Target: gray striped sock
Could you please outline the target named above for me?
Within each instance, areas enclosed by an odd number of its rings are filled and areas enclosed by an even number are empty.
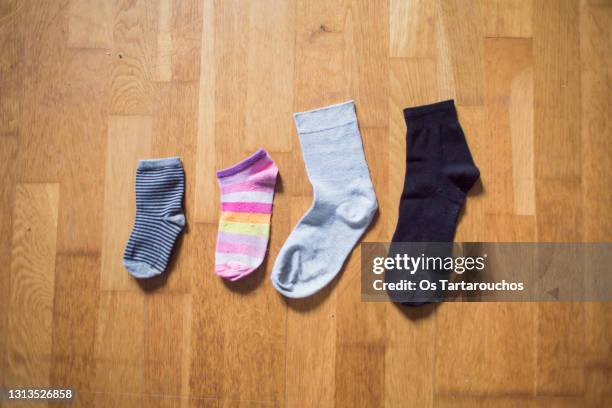
[[[177,237],[183,230],[185,222],[182,206],[185,185],[183,167],[178,157],[164,159],[144,160],[139,161],[136,173],[136,218],[132,232],[124,252],[123,263],[127,270],[136,278],[147,278],[161,274],[165,270]]]

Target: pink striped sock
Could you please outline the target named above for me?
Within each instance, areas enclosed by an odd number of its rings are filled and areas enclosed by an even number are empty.
[[[221,191],[221,211],[215,257],[215,271],[217,275],[232,281],[238,280],[256,270],[261,264],[267,251],[274,192],[278,168],[265,150],[260,148],[253,155],[231,167],[217,172],[217,178]]]

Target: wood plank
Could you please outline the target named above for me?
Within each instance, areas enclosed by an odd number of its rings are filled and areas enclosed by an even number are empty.
[[[403,109],[409,107],[417,106],[436,102],[443,98],[437,85],[436,59],[393,59],[390,64],[390,88],[392,92],[391,98],[393,102],[392,108],[396,111],[391,111],[389,115],[394,115],[397,119],[399,125],[401,120],[404,124],[404,133],[406,127],[403,114]]]
[[[607,10],[583,5],[580,11],[581,38],[580,45],[581,60],[582,134],[581,145],[582,181],[584,240],[598,242],[607,240],[612,234],[612,190],[603,186],[608,184],[607,180],[612,171],[612,159],[609,153],[612,149],[611,141],[609,136],[612,129],[610,114],[612,110],[612,102],[610,98],[610,91],[612,84],[609,73],[612,68],[612,60],[610,56],[610,45],[612,41],[611,16]]]
[[[219,313],[220,308],[224,307],[224,300],[227,295],[223,283],[214,273],[214,252],[209,250],[215,246],[217,233],[217,226],[212,224],[194,224],[191,229],[191,234],[199,244],[192,254],[193,265],[198,265],[198,273],[192,276],[193,309],[191,327],[191,362],[189,382],[189,396],[196,398],[217,398],[223,394],[223,384],[224,358],[226,336],[222,321],[226,317],[225,313]]]
[[[99,408],[109,407],[110,406],[120,408],[127,408],[137,406],[142,406],[143,402],[143,397],[140,395],[111,394],[110,394],[94,394],[94,407]]]
[[[511,126],[513,170],[513,178],[515,213],[519,215],[535,215],[535,194],[533,146],[534,142],[533,129],[533,110],[529,108],[533,106],[533,70],[529,68],[518,75],[512,85],[510,97],[512,102],[509,113]]]
[[[532,216],[507,215],[493,214],[485,214],[484,222],[488,227],[485,231],[485,241],[496,242],[535,242],[537,234],[536,217]]]
[[[402,79],[404,75],[394,74],[395,71],[403,70],[405,62],[395,64],[392,60],[390,63],[390,79],[389,118],[389,137],[388,141],[389,147],[388,169],[387,194],[380,199],[386,202],[378,204],[384,207],[390,208],[393,215],[382,218],[385,225],[384,229],[388,231],[389,236],[392,236],[395,230],[398,217],[399,203],[404,183],[406,168],[406,132],[407,126],[402,112],[405,107],[408,97],[403,94],[403,88],[397,84],[403,84]],[[391,154],[391,152],[400,152],[400,154]]]
[[[0,178],[3,182],[0,188],[0,236],[8,237],[12,235],[13,227],[13,205],[15,197],[15,186],[17,183],[17,175],[15,161],[11,160],[18,152],[19,141],[17,137],[0,137]],[[6,359],[5,353],[6,349],[6,342],[8,338],[8,325],[10,294],[10,272],[12,245],[11,240],[7,239],[0,242],[0,360],[0,384],[3,384],[3,379],[7,370],[5,367]]]
[[[294,85],[296,90],[294,96],[294,111],[303,111],[341,102],[350,99],[351,95],[344,64],[345,60],[345,18],[346,8],[342,0],[334,0],[315,5],[305,0],[299,0],[297,4],[296,21],[296,44]]]
[[[269,403],[256,401],[247,401],[225,400],[218,401],[219,407],[228,408],[244,408],[255,407],[257,408],[270,407],[275,405]]]
[[[336,361],[335,299],[334,292],[327,289],[301,301],[292,300],[287,313],[287,366],[286,377],[286,406],[293,406],[302,405],[309,406],[320,406],[325,407],[334,406],[336,385],[335,365]]]
[[[102,193],[103,157],[106,129],[107,83],[110,67],[106,53],[101,49],[70,49],[66,47],[69,19],[69,7],[61,2],[54,2],[47,7],[37,7],[33,4],[24,5],[20,13],[32,24],[22,24],[24,48],[23,66],[19,68],[27,78],[23,88],[22,126],[20,130],[23,148],[19,151],[20,180],[32,182],[61,182],[60,218],[58,236],[58,249],[62,251],[99,251],[101,224],[98,216]],[[82,228],[83,222],[90,222],[91,229]],[[90,178],[80,177],[86,173]]]
[[[24,74],[23,97],[21,104],[21,124],[20,128],[21,146],[18,157],[19,162],[20,182],[59,182],[62,160],[57,159],[62,156],[62,139],[61,135],[63,127],[62,100],[60,96],[66,89],[64,78],[64,62],[68,55],[67,40],[68,16],[65,2],[51,2],[43,8],[34,3],[24,3],[20,10],[21,23],[20,28],[23,32],[23,60],[18,69]]]
[[[135,1],[127,0],[118,0],[115,6],[113,28],[113,46],[111,54],[113,65],[110,85],[111,89],[110,113],[114,115],[151,115],[156,98],[155,89],[153,83],[156,52],[157,32],[157,11],[154,3],[142,0]]]
[[[579,31],[580,23],[578,2],[566,0],[550,3],[545,0],[536,0],[534,4],[534,36],[533,40],[534,68],[534,130],[536,135],[534,149],[537,178],[579,179],[582,168],[580,157],[575,154],[581,151],[580,132],[581,89],[580,60],[574,57],[580,53],[580,40]]]
[[[191,346],[191,295],[154,294],[147,296],[145,303],[144,321],[146,322],[146,334],[144,340],[144,366],[143,393],[151,395],[189,396],[189,377]],[[172,358],[167,358],[170,354]]]
[[[336,406],[341,406],[346,403],[363,404],[360,406],[381,406],[384,399],[384,364],[385,348],[383,345],[371,344],[365,345],[349,345],[337,347],[336,398]]]
[[[265,269],[261,268],[247,279],[232,285],[226,282],[220,283],[225,287],[226,295],[224,305],[224,327],[225,335],[223,371],[216,375],[221,375],[223,382],[222,396],[227,399],[263,401],[279,404],[283,401],[285,393],[285,372],[286,318],[285,305],[282,299],[268,282],[271,266],[269,259],[264,261]],[[243,363],[253,356],[258,356],[256,360],[252,360],[248,366]],[[245,308],[243,302],[249,303],[249,307]],[[229,325],[225,319],[229,318],[231,322]],[[220,280],[215,274],[214,279]],[[257,322],[254,326],[251,322]]]
[[[586,405],[593,406],[604,406],[612,400],[612,382],[609,369],[597,369],[589,372],[588,377],[585,399]]]
[[[361,284],[360,274],[361,270],[360,249],[358,245],[349,257],[342,271],[336,289],[336,313],[335,320],[336,324],[335,371],[335,402],[338,407],[345,404],[352,406],[381,406],[384,399],[385,383],[386,328],[385,323],[386,311],[385,304],[375,302],[367,303],[362,303],[360,298]],[[367,383],[367,387],[362,386]]]
[[[427,306],[420,308],[412,308],[391,304],[386,304],[386,333],[387,339],[385,361],[385,406],[400,406],[409,405],[423,407],[434,407],[435,390],[435,369],[437,337],[436,320],[431,314],[433,310],[433,306]],[[407,367],[407,360],[411,362]]]
[[[295,1],[272,0],[264,2],[250,2],[248,11],[249,15],[246,77],[246,117],[244,139],[244,150],[249,153],[262,146],[270,152],[282,152],[291,151],[293,147],[293,121],[292,117],[295,31]]]
[[[171,32],[173,44],[173,50],[171,58],[172,68],[172,77],[173,81],[193,81],[198,82],[200,79],[200,68],[201,50],[203,30],[202,25],[204,2],[196,0],[172,1],[172,9]],[[204,68],[209,71],[209,66]]]
[[[584,369],[585,319],[585,306],[580,303],[544,303],[538,304],[537,319],[537,356],[536,395],[569,396],[578,396],[584,394],[586,383]],[[552,327],[560,335],[550,336]]]
[[[364,0],[352,0],[349,5],[347,21],[345,45],[347,49],[346,65],[348,66],[351,83],[351,93],[354,98],[360,128],[369,127],[388,127],[389,67],[388,57],[389,53],[389,29],[386,19],[389,13],[387,3],[377,4],[373,2]]]
[[[532,394],[534,390],[535,360],[535,304],[502,303],[445,303],[436,310],[437,329],[436,344],[436,389],[439,394],[471,395],[475,396],[494,395],[502,395],[523,396]]]
[[[581,188],[579,180],[566,180],[544,179],[536,178],[537,232],[537,237],[539,241],[546,242],[578,242],[582,241],[582,218],[580,209],[581,203]],[[554,220],[564,219],[564,223],[559,223]]]
[[[612,195],[608,188],[603,187],[612,169],[612,160],[607,152],[611,150],[609,137],[611,125],[610,120],[612,105],[609,95],[610,81],[608,72],[612,69],[609,48],[612,37],[611,25],[612,17],[606,10],[582,4],[580,12],[581,36],[580,46],[581,60],[582,132],[582,184],[584,241],[605,242],[612,233],[611,215],[612,207]],[[586,348],[589,355],[588,365],[610,364],[612,357],[609,348],[612,338],[610,319],[612,307],[609,303],[587,303],[585,307]]]
[[[533,0],[490,0],[483,3],[484,7],[484,28],[486,37],[501,37],[510,38],[514,37],[523,38],[529,38],[532,36]]]
[[[67,42],[69,47],[78,48],[94,48],[111,49],[113,41],[113,2],[101,2],[94,0],[71,0],[69,4],[68,16],[68,38]]]
[[[284,304],[271,285],[265,285],[268,276],[261,270],[255,272],[249,277],[234,283],[226,282],[214,274],[214,252],[209,250],[216,240],[217,230],[216,226],[205,224],[196,224],[194,230],[204,247],[197,255],[201,273],[194,280],[195,288],[193,294],[194,307],[192,333],[191,396],[262,401],[280,404],[284,397],[285,356],[285,329]]]
[[[58,236],[58,249],[62,251],[99,251],[101,224],[97,215],[100,209],[104,143],[106,130],[107,83],[110,67],[106,53],[103,49],[67,48],[70,19],[70,8],[67,3],[54,2],[46,7],[38,7],[34,4],[24,4],[19,14],[31,24],[21,24],[19,31],[23,33],[24,52],[22,66],[18,68],[28,78],[23,87],[22,126],[20,130],[23,147],[19,152],[20,180],[32,182],[61,182],[60,218]],[[84,220],[90,221],[91,229],[81,228]],[[89,180],[81,179],[81,174],[89,174]]]
[[[454,72],[452,43],[447,32],[444,16],[444,10],[441,3],[438,1],[436,9],[435,40],[437,69],[436,70],[438,82],[438,86],[441,99],[452,99],[457,100],[457,94],[455,82],[455,76]]]
[[[537,227],[537,240],[552,242],[574,242],[583,240],[581,184],[582,160],[576,153],[581,151],[580,122],[581,90],[580,60],[574,57],[580,53],[580,16],[578,3],[573,1],[549,2],[538,0],[534,2],[533,50],[534,57],[534,128],[536,137],[534,145]],[[584,359],[578,351],[584,343],[584,305],[575,303],[543,304],[538,306],[536,339],[537,356],[536,395],[582,395],[585,386]],[[557,335],[550,336],[551,331]]]
[[[125,269],[122,264],[123,252],[131,231],[135,218],[135,170],[139,159],[150,158],[152,139],[152,118],[145,116],[110,116],[108,130],[103,221],[103,232],[101,256],[101,273],[100,284],[102,290],[122,290],[137,289],[138,285]]]
[[[216,38],[215,33],[215,9],[213,0],[205,0],[203,4],[202,14],[203,18],[201,40],[201,58],[200,62],[198,120],[195,198],[195,222],[211,222],[215,219],[217,211],[216,200],[209,200],[210,194],[217,194],[217,185],[215,177],[216,160],[215,123],[216,76],[215,49]]]
[[[492,407],[490,406],[505,408],[531,407],[535,408],[551,406],[567,408],[576,408],[585,406],[585,400],[581,398],[543,397],[538,398],[526,396],[515,397],[515,396],[475,397],[468,396],[443,396],[438,399],[438,406],[443,407],[474,407],[478,408],[483,407]]]
[[[0,95],[0,137],[9,137],[18,135],[21,124],[22,103],[23,99],[24,59],[24,30],[19,24],[20,18],[18,3],[6,3],[0,18],[2,22],[0,26],[0,87],[3,91]]]
[[[535,198],[533,140],[533,93],[532,50],[531,41],[524,39],[507,39],[487,38],[484,43],[486,85],[485,89],[486,111],[486,123],[488,131],[488,139],[495,142],[489,145],[489,153],[482,165],[482,171],[492,182],[486,185],[488,196],[486,213],[501,214],[535,215]]]
[[[389,11],[389,32],[390,36],[389,45],[389,55],[393,58],[435,58],[436,54],[436,35],[437,3],[426,0],[391,0]]]
[[[173,47],[172,24],[172,0],[157,0],[155,5],[157,9],[156,11],[157,17],[155,49],[155,59],[152,71],[152,80],[159,82],[168,82],[172,80],[172,61]]]
[[[279,168],[279,175],[277,188],[281,188],[289,195],[293,197],[312,197],[313,192],[311,183],[308,177],[302,153],[300,148],[299,152],[283,153],[275,153],[274,158]],[[294,129],[294,143],[299,144],[299,136]]]
[[[606,366],[612,359],[612,354],[609,346],[612,342],[612,310],[612,306],[606,302],[593,302],[589,303],[585,303],[585,347],[587,355],[586,365],[590,366]]]
[[[242,140],[246,138],[247,75],[248,41],[250,28],[249,9],[238,0],[215,2],[214,11],[215,46],[214,50],[215,84],[215,98],[214,102],[215,112],[214,130],[215,144],[215,166],[219,169],[228,167],[245,158],[245,153],[236,139]]]
[[[609,0],[588,0],[585,2],[589,5],[596,6],[611,6],[612,4],[612,2]]]
[[[8,337],[6,343],[6,372],[4,380],[4,386],[37,387],[48,386],[51,367],[54,281],[59,195],[59,184],[34,184],[17,184],[15,194],[13,216],[12,248],[10,272],[10,296],[8,306]]]
[[[57,388],[71,388],[79,397],[79,402],[86,403],[91,403],[93,399],[79,394],[91,392],[95,373],[94,357],[94,349],[97,317],[99,302],[99,279],[100,259],[99,255],[58,255],[56,260],[55,273],[55,284],[53,318],[53,352],[50,379],[50,385]]]
[[[15,187],[18,180],[18,163],[13,159],[19,155],[20,133],[22,126],[23,95],[24,31],[20,25],[21,17],[17,1],[12,3],[4,3],[0,13],[0,90],[0,153],[0,178],[3,182],[0,187],[0,237],[12,237],[12,224]],[[4,384],[4,378],[7,371],[6,366],[6,343],[8,336],[8,322],[10,286],[11,244],[11,239],[4,239],[0,243],[0,384]]]
[[[58,173],[61,191],[60,216],[58,234],[58,250],[65,253],[99,253],[102,231],[102,221],[100,215],[103,209],[105,160],[106,156],[108,104],[109,96],[107,85],[111,67],[105,52],[101,50],[84,50],[78,49],[68,51],[63,63],[62,87],[56,91],[61,93],[60,109],[54,116],[61,120],[61,129],[55,136],[60,149],[58,160],[62,163]]]
[[[457,103],[461,105],[482,105],[484,96],[483,53],[483,42],[482,11],[481,2],[466,0],[442,0],[440,13],[443,26],[442,32],[446,39],[451,55],[452,69],[455,87]]]
[[[142,394],[144,384],[145,304],[145,296],[141,293],[122,291],[105,291],[100,294],[99,306],[96,324],[96,336],[93,356],[95,367],[94,379],[91,385],[94,392],[103,393]]]

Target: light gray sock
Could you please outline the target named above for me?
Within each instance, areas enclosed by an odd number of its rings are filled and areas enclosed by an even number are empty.
[[[271,279],[276,289],[285,296],[293,298],[302,298],[313,294],[323,288],[337,275],[349,254],[370,223],[377,209],[376,198],[365,159],[353,101],[295,114],[295,121],[310,182],[313,186],[314,200],[311,207],[298,223],[283,246],[275,262]]]

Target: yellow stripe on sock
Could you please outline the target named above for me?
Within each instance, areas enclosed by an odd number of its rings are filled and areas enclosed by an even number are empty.
[[[254,235],[258,236],[267,237],[269,234],[270,224],[252,223],[233,222],[225,221],[219,221],[219,230],[225,232],[236,233],[248,235]]]
[[[249,213],[232,212],[226,211],[222,211],[220,217],[220,221],[236,222],[245,223],[270,224],[271,214]]]

